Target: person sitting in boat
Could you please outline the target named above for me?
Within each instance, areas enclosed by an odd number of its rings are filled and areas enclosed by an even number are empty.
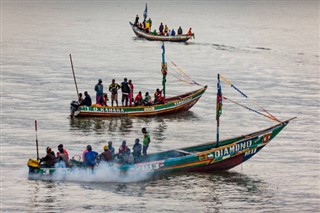
[[[107,145],[105,145],[103,149],[104,149],[104,152],[103,152],[98,156],[99,162],[111,162],[113,158],[112,153],[109,149]]]
[[[146,156],[147,154],[147,150],[151,141],[150,136],[151,135],[147,132],[146,128],[142,128],[142,130],[141,130],[143,134],[143,155]]]
[[[109,86],[109,90],[111,93],[111,104],[113,107],[113,103],[115,100],[117,107],[118,105],[118,90],[121,88],[120,85],[115,82],[115,79],[112,79],[112,83]]]
[[[135,22],[134,21],[134,26],[138,26],[139,22],[139,17],[140,16],[136,15]]]
[[[141,22],[138,26],[138,27],[141,31],[144,27],[142,23]]]
[[[143,105],[146,106],[151,106],[152,102],[151,97],[148,92],[146,92],[145,97],[142,102]]]
[[[155,29],[152,33],[152,35],[158,35],[157,31]]]
[[[139,106],[142,105],[143,102],[142,93],[140,90],[139,92],[136,96],[134,100],[134,102],[135,106]]]
[[[78,96],[78,100],[79,104],[83,101],[83,97],[82,93],[79,93]]]
[[[180,25],[177,32],[179,34],[177,35],[182,35],[183,33],[183,31]]]
[[[96,162],[98,155],[98,153],[94,151],[92,151],[92,149],[91,145],[87,145],[87,150],[88,150],[85,154],[84,158],[85,160],[84,162],[86,166],[92,169],[93,169],[97,162]]]
[[[40,165],[40,167],[54,167],[55,163],[57,162],[57,158],[56,158],[55,154],[50,147],[47,147],[46,149],[46,153],[47,153],[45,157],[41,158],[39,163]],[[44,164],[40,164],[43,162],[44,162]]]
[[[130,91],[130,87],[128,81],[127,83],[127,78],[124,78],[124,80],[121,84],[122,98],[122,105],[123,107],[125,102],[125,106],[128,106],[128,103]]]
[[[170,35],[172,36],[175,36],[175,32],[173,28]]]
[[[96,83],[94,90],[95,88],[96,94],[96,104],[100,104],[103,103],[103,86],[102,81],[103,80],[99,79],[97,85]]]
[[[107,102],[109,99],[108,98],[108,94],[106,93],[104,93],[103,96],[104,105],[107,106],[108,106],[107,103]]]
[[[188,33],[188,35],[192,35],[193,33],[192,32],[192,28],[189,28]]]
[[[63,144],[59,144],[58,147],[57,158],[59,162],[64,162],[66,167],[67,166],[69,165],[69,156],[67,150],[66,151],[63,147]]]
[[[127,150],[130,149],[126,146],[126,142],[125,139],[122,143],[122,144],[119,149],[117,156],[118,160],[119,158],[120,163],[125,163],[125,162],[127,158]]]
[[[165,35],[168,36],[169,34],[168,35],[169,29],[167,25],[165,25],[164,30]]]
[[[85,97],[81,103],[80,102],[80,106],[91,106],[92,105],[92,101],[90,96],[86,90],[84,93]]]
[[[154,104],[164,104],[165,102],[165,100],[163,96],[162,95],[162,90],[160,90],[157,88],[155,93],[154,94]]]
[[[133,153],[134,163],[140,162],[140,160],[142,149],[142,144],[141,146],[140,141],[137,137],[137,139],[135,139],[135,144],[133,146]]]
[[[161,35],[162,34],[164,30],[164,27],[162,21],[159,27],[159,31]]]
[[[111,151],[113,158],[115,157],[115,150],[113,146],[112,145],[112,141],[109,141],[108,144],[108,150]]]

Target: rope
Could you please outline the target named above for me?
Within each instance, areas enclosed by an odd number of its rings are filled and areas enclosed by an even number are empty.
[[[232,84],[232,82],[228,80],[221,75],[220,74],[221,79],[226,83],[228,84],[238,92],[244,97],[248,99],[249,99],[249,97],[236,87]],[[266,110],[260,105],[257,102],[253,101],[261,110],[269,115],[269,117],[272,117],[272,119],[278,122],[282,122],[279,120],[273,115]]]
[[[272,120],[280,122],[278,119],[274,118],[274,116],[266,115],[256,110],[250,108],[242,104],[238,103],[237,102],[227,98],[223,96],[223,99],[226,100],[227,100],[233,103],[249,110],[250,111],[254,112],[258,114],[268,118]]]

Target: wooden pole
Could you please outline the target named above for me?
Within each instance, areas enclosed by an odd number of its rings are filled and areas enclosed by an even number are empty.
[[[217,78],[218,79],[217,86],[217,93],[216,110],[216,119],[217,123],[216,136],[216,147],[220,146],[219,145],[219,133],[220,119],[221,101],[223,101],[219,99],[222,99],[221,89],[220,80],[220,76],[218,73]]]
[[[35,120],[35,125],[36,139],[36,145],[37,159],[39,159],[39,153],[38,144],[37,131],[37,120]]]
[[[77,95],[77,100],[79,100],[79,93],[77,84],[75,74],[73,65],[72,58],[71,54],[69,54],[70,58],[71,66],[73,74],[74,81],[76,89]]]

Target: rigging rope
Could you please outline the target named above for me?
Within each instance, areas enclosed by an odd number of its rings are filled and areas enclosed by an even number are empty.
[[[221,75],[220,76],[221,78],[224,82],[228,84],[238,92],[244,97],[248,99],[249,99],[249,97],[236,87],[232,84],[232,82],[228,80]],[[282,122],[279,120],[273,115],[266,110],[260,105],[257,102],[253,101],[260,109],[266,113],[267,113],[269,118],[273,118],[271,119],[274,120],[278,122]]]

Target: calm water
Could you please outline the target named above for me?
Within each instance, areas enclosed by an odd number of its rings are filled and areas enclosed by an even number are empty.
[[[319,136],[319,102],[320,98],[319,73],[319,1],[196,1],[148,1],[149,15],[157,28],[161,21],[176,29],[181,25],[184,30],[192,27],[197,38],[186,44],[167,43],[166,48],[167,61],[172,60],[186,73],[202,85],[209,85],[208,90],[191,111],[178,115],[155,118],[69,119],[69,104],[76,96],[68,54],[72,54],[80,92],[87,90],[94,97],[94,86],[100,77],[107,86],[113,77],[119,82],[125,77],[133,80],[136,90],[153,92],[157,87],[161,87],[161,43],[136,39],[128,23],[138,14],[142,17],[145,1],[14,1],[1,1],[1,152],[1,211],[8,212],[195,212],[315,212],[320,208]],[[38,135],[41,156],[48,145],[55,149],[62,142],[71,155],[79,155],[88,143],[100,152],[106,141],[112,140],[117,148],[125,138],[131,147],[135,138],[141,137],[140,130],[144,126],[150,130],[152,141],[150,152],[156,152],[215,140],[215,89],[217,73],[221,73],[255,101],[283,120],[296,116],[298,117],[269,145],[248,162],[229,171],[211,174],[178,174],[154,180],[119,182],[107,176],[89,180],[82,176],[66,181],[40,181],[28,180],[26,163],[28,159],[36,157],[34,119],[39,121]],[[251,132],[276,124],[235,105],[225,102],[221,119],[221,138],[228,138]],[[171,96],[199,88],[199,86],[184,84],[173,76],[174,70],[168,70],[167,96]],[[238,93],[223,83],[223,95],[237,101],[243,100]]]

